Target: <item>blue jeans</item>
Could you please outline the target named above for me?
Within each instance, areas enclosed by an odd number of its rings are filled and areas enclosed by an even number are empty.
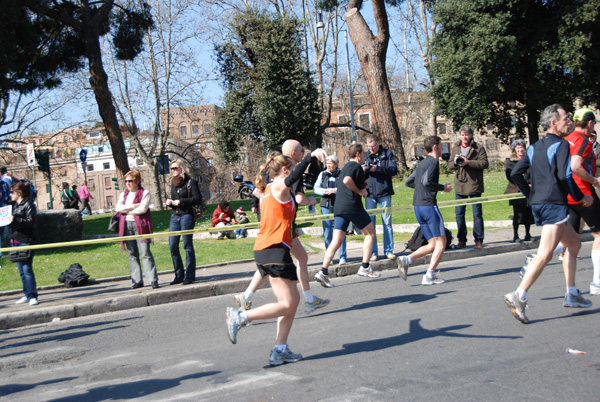
[[[193,243],[193,234],[178,236],[169,236],[169,246],[173,262],[175,275],[175,280],[195,281],[196,263],[195,253]],[[172,215],[170,220],[169,229],[170,232],[184,230],[189,230],[194,228],[195,222],[191,214],[187,214],[183,215]],[[184,273],[183,263],[179,248],[179,243],[180,237],[183,237],[183,244],[186,255],[186,268]]]
[[[247,237],[247,229],[236,229],[235,232],[236,237],[238,236]]]
[[[475,241],[483,242],[484,238],[484,223],[482,215],[482,203],[477,204],[472,204],[473,217],[474,221],[473,226],[473,235]],[[467,238],[467,230],[465,218],[466,205],[455,207],[455,212],[458,231],[457,236],[458,241],[466,242]],[[456,194],[455,199],[457,200],[481,197],[481,193],[470,195],[462,195]]]
[[[33,253],[31,258],[26,261],[22,262],[16,262],[17,267],[22,281],[23,287],[23,291],[28,300],[32,298],[36,298],[38,297],[36,281],[34,273],[32,267]],[[18,243],[18,246],[25,246],[29,245],[29,243]]]
[[[324,241],[326,249],[328,248],[332,240],[333,232],[333,220],[322,221]],[[339,259],[347,259],[346,246],[346,239],[344,238],[343,242],[338,251]],[[325,207],[321,207],[321,214],[323,215],[332,213],[332,211]]]
[[[391,254],[393,253],[394,245],[392,221],[392,214],[382,214],[383,236],[384,243],[383,252],[384,255]],[[391,196],[386,196],[382,197],[369,197],[365,198],[365,209],[372,209],[377,208],[377,204],[379,204],[379,208],[384,208],[391,207]],[[373,248],[373,255],[378,255],[377,237],[375,237]],[[376,216],[372,214],[371,219],[375,227],[376,224]]]

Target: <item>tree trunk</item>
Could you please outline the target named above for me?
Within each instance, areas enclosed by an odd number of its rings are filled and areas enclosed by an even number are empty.
[[[98,34],[95,32],[93,27],[84,25],[82,34],[86,44],[86,54],[89,64],[90,79],[89,80],[98,106],[98,110],[104,124],[107,135],[111,146],[116,169],[120,185],[124,187],[123,177],[129,170],[127,155],[124,144],[123,137],[119,125],[111,93],[108,84],[107,74],[104,69],[102,59]]]
[[[349,0],[348,11],[345,15],[349,30],[350,36],[355,48],[367,86],[372,106],[374,123],[383,145],[390,148],[394,151],[398,163],[401,168],[407,168],[402,141],[389,86],[385,66],[385,62],[389,37],[389,29],[384,0],[372,0],[372,4],[378,32],[375,37],[359,11],[363,0]]]

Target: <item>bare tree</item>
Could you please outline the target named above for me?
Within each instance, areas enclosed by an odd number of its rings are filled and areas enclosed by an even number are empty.
[[[167,153],[187,160],[190,165],[200,156],[196,144],[173,140],[169,119],[172,107],[183,107],[197,105],[202,99],[202,83],[208,75],[197,62],[196,52],[199,25],[194,22],[193,17],[197,11],[198,4],[192,0],[182,0],[175,2],[168,0],[154,0],[152,4],[154,29],[147,29],[145,37],[146,49],[133,61],[120,61],[113,57],[111,63],[117,112],[127,129],[135,146],[135,156],[151,167],[155,204],[163,206],[163,194],[160,190],[160,183],[156,158]],[[139,122],[149,122],[150,127],[143,132]],[[107,40],[104,46],[111,46]]]
[[[382,141],[390,146],[394,151],[401,167],[406,168],[406,161],[402,141],[389,86],[386,69],[386,58],[390,34],[388,20],[384,0],[371,0],[378,34],[374,35],[360,12],[363,0],[349,0],[348,9],[345,15],[351,38],[356,50],[367,86],[373,110],[375,124]]]

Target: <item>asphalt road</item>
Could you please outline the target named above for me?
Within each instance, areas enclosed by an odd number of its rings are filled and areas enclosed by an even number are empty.
[[[267,365],[275,334],[275,321],[255,323],[240,332],[236,346],[228,341],[225,325],[225,308],[234,304],[231,296],[221,296],[99,315],[0,332],[0,396],[3,400],[28,401],[90,401],[136,399],[144,401],[463,401],[531,401],[599,401],[600,355],[599,328],[600,297],[591,297],[595,305],[587,310],[563,308],[564,282],[561,266],[554,260],[528,294],[530,325],[524,325],[514,319],[501,297],[518,286],[518,272],[526,252],[521,252],[441,263],[442,275],[448,282],[440,286],[420,286],[424,267],[416,267],[405,283],[392,271],[384,271],[381,280],[370,280],[353,276],[334,279],[335,289],[315,288],[315,293],[332,298],[331,306],[307,316],[300,307],[289,342],[293,352],[304,354],[304,361],[273,368]],[[587,295],[592,263],[586,257],[579,263],[578,286]],[[254,301],[259,304],[275,299],[269,289],[258,291]],[[586,351],[585,355],[566,354],[567,347]],[[586,243],[581,254],[589,257],[590,243]]]

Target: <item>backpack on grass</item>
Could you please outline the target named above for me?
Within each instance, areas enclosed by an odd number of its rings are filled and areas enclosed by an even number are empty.
[[[82,266],[78,263],[74,263],[65,271],[58,276],[58,281],[64,283],[66,288],[84,286],[88,284],[89,275],[83,271]]]
[[[415,230],[408,242],[406,244],[405,250],[408,249],[412,251],[415,251],[422,246],[428,243],[423,234],[420,226],[415,229]],[[446,245],[446,249],[450,248],[452,243],[453,237],[452,233],[449,229],[445,228],[445,232],[447,240]]]

